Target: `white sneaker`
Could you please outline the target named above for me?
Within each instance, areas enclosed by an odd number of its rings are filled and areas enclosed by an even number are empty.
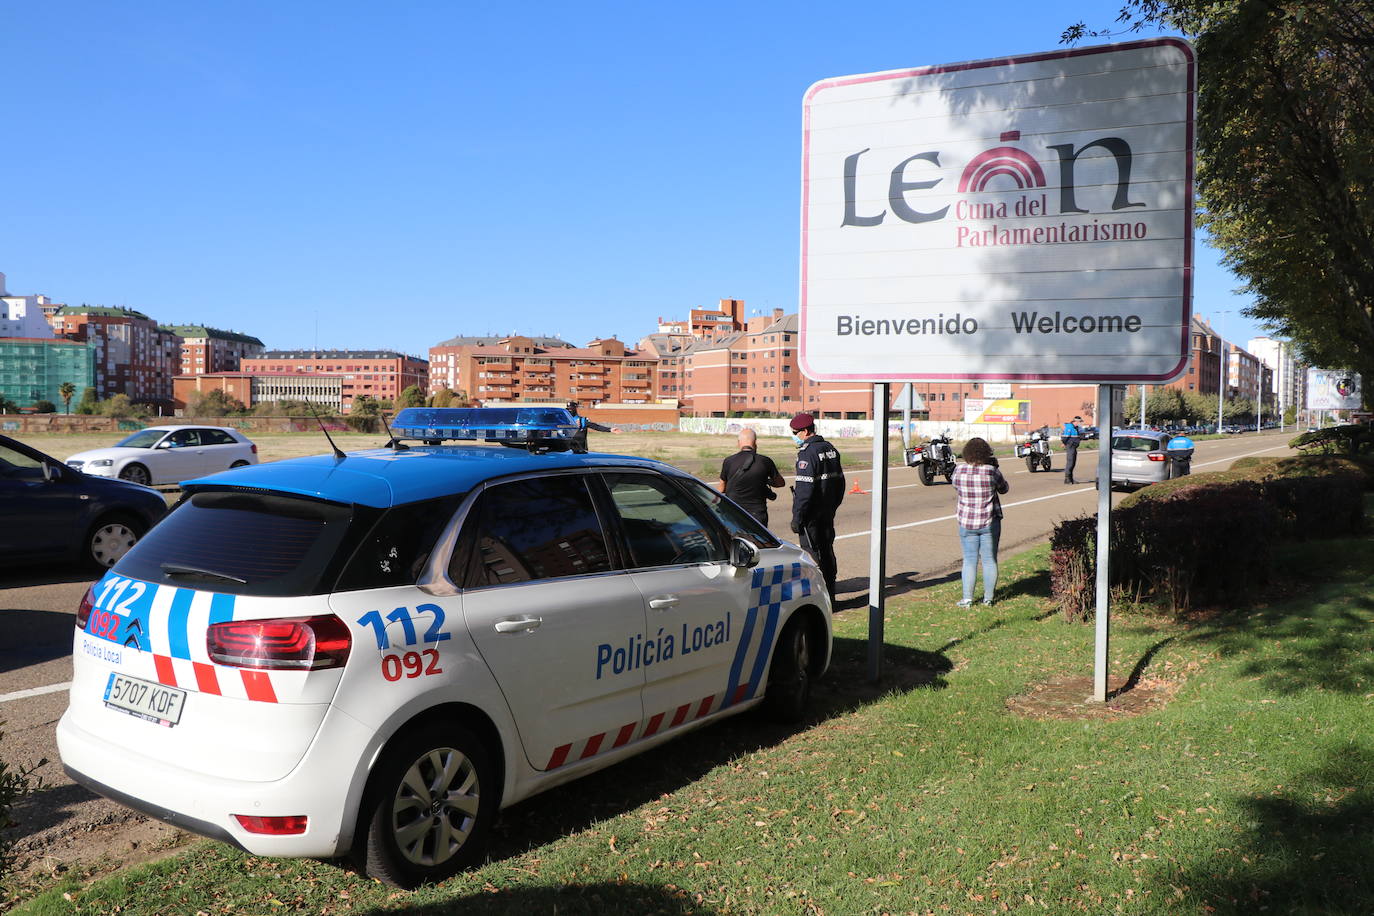
[[[971,607],[973,603],[972,599],[963,599],[957,602],[957,607],[966,608]]]

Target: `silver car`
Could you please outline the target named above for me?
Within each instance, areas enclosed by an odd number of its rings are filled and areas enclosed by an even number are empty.
[[[1142,486],[1171,478],[1173,474],[1173,463],[1167,455],[1166,446],[1170,438],[1170,434],[1148,430],[1128,430],[1116,430],[1112,436],[1111,477],[1113,486]]]

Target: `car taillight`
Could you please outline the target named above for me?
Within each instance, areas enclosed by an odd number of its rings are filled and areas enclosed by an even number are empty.
[[[255,443],[250,445],[253,454],[258,454],[258,448]]]
[[[95,584],[88,588],[80,602],[76,613],[75,626],[77,630],[85,630],[89,620],[90,615],[94,607]]]
[[[1165,460],[1165,456],[1163,453],[1153,452],[1148,454],[1148,460],[1152,461],[1161,462]]]
[[[234,621],[214,624],[207,629],[207,649],[210,659],[219,664],[238,667],[262,669],[313,670],[342,667],[348,659],[351,647],[351,634],[346,624],[336,616],[326,615],[316,617]]]
[[[236,814],[234,816],[248,833],[272,835],[291,835],[304,834],[309,819],[306,815],[276,816],[257,816]]]

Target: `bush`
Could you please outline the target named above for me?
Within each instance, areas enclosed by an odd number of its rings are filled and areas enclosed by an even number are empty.
[[[1187,611],[1195,602],[1215,602],[1241,594],[1267,579],[1274,544],[1278,538],[1300,539],[1349,536],[1364,530],[1363,490],[1374,488],[1374,458],[1311,454],[1298,457],[1240,459],[1227,471],[1198,474],[1154,484],[1124,498],[1112,512],[1111,585],[1161,601],[1177,612]],[[1051,592],[1067,620],[1090,620],[1094,597],[1096,517],[1090,516],[1062,521],[1051,534]]]
[[[33,404],[34,412],[38,414],[51,414],[56,413],[57,407],[52,401],[46,400],[38,400]]]
[[[41,760],[32,768],[12,768],[0,758],[0,879],[4,878],[13,864],[13,839],[10,832],[15,823],[12,814],[13,805],[40,784],[32,775],[35,770],[45,764],[47,760]],[[4,733],[0,730],[0,741]]]

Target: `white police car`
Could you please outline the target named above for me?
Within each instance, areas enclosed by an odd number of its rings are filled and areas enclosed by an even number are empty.
[[[78,614],[70,705],[56,732],[65,770],[82,785],[155,817],[262,855],[327,857],[351,853],[382,880],[404,886],[442,879],[479,859],[498,809],[660,744],[698,725],[763,704],[787,720],[803,716],[810,686],[830,662],[830,609],[819,571],[799,547],[779,541],[741,509],[687,474],[652,460],[569,452],[577,421],[564,410],[506,408],[493,411],[408,409],[397,416],[397,438],[381,449],[276,462],[187,482],[180,504],[87,593]],[[452,438],[484,438],[527,448],[441,444]]]

